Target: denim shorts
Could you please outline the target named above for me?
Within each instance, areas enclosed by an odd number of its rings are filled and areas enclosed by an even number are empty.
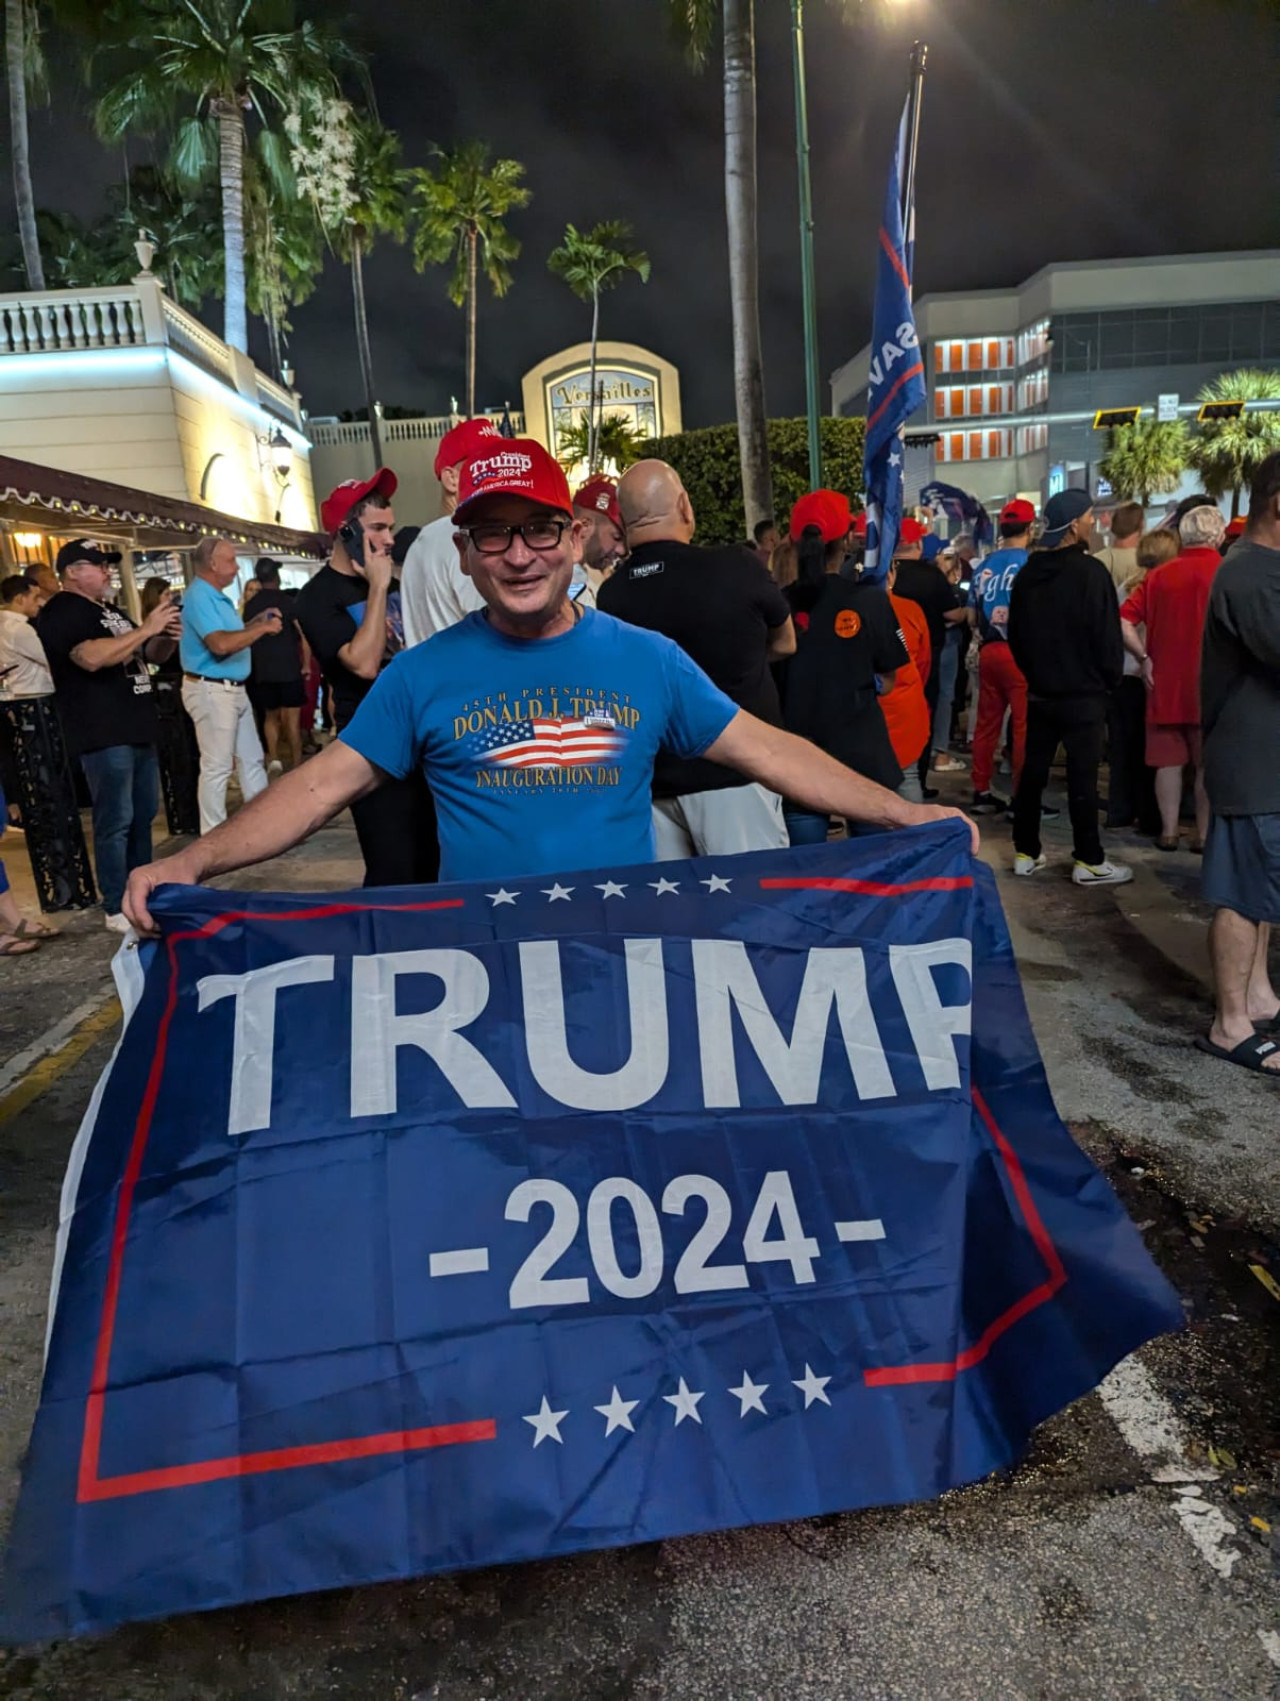
[[[1203,899],[1214,907],[1227,908],[1255,923],[1280,923],[1280,812],[1260,815],[1212,816],[1205,845],[1201,889]]]

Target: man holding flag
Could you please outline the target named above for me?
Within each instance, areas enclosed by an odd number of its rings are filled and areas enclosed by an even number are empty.
[[[903,170],[911,107],[908,101],[899,127],[878,236],[878,266],[873,321],[864,462],[868,527],[864,577],[881,583],[893,558],[900,528],[903,492],[903,425],[926,399],[925,372],[912,311],[912,266],[914,243],[914,205],[904,206]]]

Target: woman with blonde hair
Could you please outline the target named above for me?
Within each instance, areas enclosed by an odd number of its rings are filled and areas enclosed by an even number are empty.
[[[1137,661],[1126,652],[1123,678],[1108,703],[1108,729],[1110,776],[1106,825],[1114,830],[1137,826],[1139,832],[1152,835],[1160,831],[1160,818],[1155,796],[1154,772],[1145,762],[1146,690]],[[1136,546],[1135,571],[1118,587],[1118,599],[1122,604],[1152,569],[1172,559],[1181,549],[1178,535],[1166,527],[1144,533]]]

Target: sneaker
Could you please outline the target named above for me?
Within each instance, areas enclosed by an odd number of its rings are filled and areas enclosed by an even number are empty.
[[[1072,876],[1073,883],[1083,886],[1108,885],[1117,885],[1127,883],[1133,879],[1133,870],[1129,866],[1104,859],[1102,863],[1095,865],[1089,865],[1077,860],[1074,866]]]
[[[1009,807],[1006,801],[990,791],[980,792],[974,791],[970,808],[970,813],[977,814],[996,814],[1004,811]]]
[[[948,753],[936,754],[932,766],[934,772],[966,772],[968,766],[963,760]]]
[[[272,759],[267,765],[266,771],[269,778],[279,777],[283,772],[283,763],[278,759]]]
[[[113,914],[108,912],[105,917],[105,927],[109,930],[118,934],[124,935],[132,932],[132,925],[121,911]]]
[[[1029,855],[1022,853],[1017,853],[1013,869],[1014,875],[1020,877],[1029,877],[1046,867],[1046,857],[1042,854],[1034,858]]]
[[[1042,804],[1040,811],[1041,819],[1047,821],[1060,819],[1061,814],[1061,808]]]

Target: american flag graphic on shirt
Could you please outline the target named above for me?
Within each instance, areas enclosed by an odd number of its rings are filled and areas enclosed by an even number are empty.
[[[491,765],[509,767],[566,767],[609,760],[619,754],[626,736],[613,717],[606,713],[577,718],[565,717],[543,717],[489,729],[477,735],[474,748],[480,760]]]

